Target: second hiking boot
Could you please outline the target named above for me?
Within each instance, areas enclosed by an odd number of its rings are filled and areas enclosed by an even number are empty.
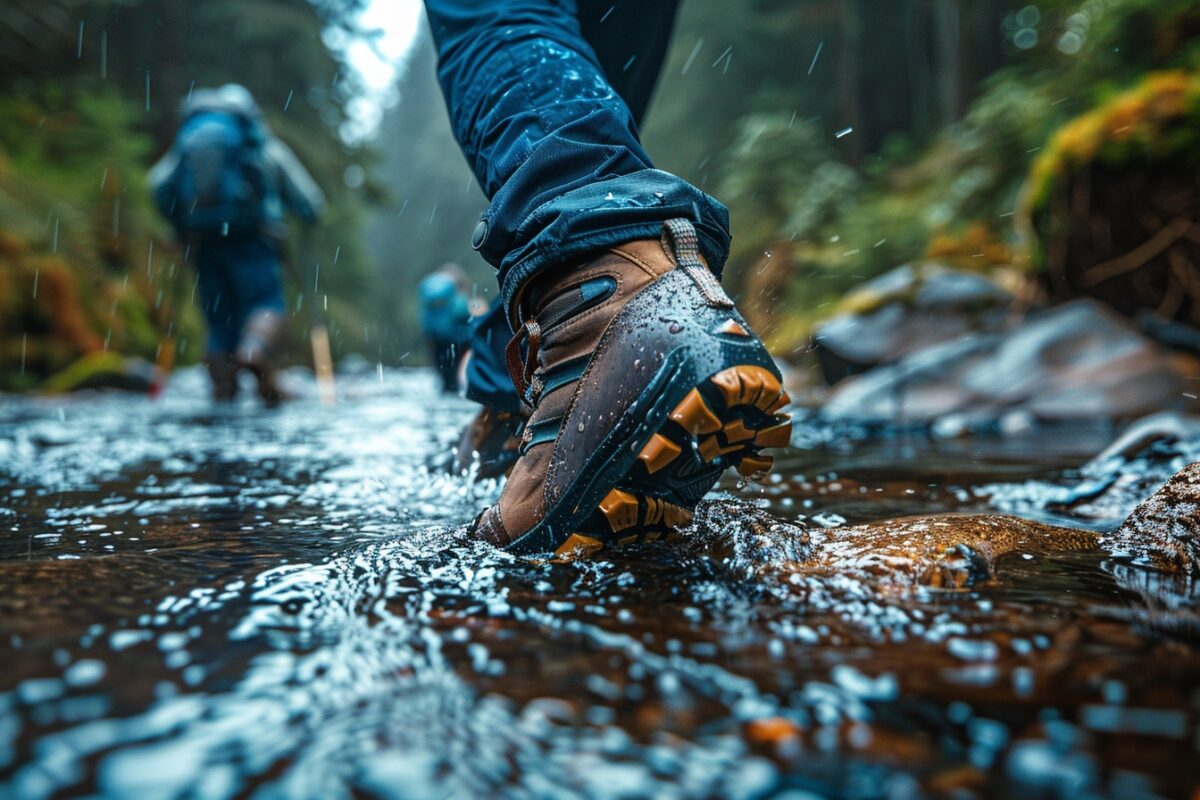
[[[538,278],[524,287],[519,304],[520,328],[508,348],[508,368],[518,391],[534,410],[523,432],[519,457],[497,504],[480,514],[474,534],[517,553],[585,554],[609,545],[653,540],[691,520],[692,510],[730,465],[746,476],[761,476],[773,463],[761,450],[787,445],[791,434],[790,416],[778,412],[789,402],[779,371],[760,340],[751,331],[700,257],[695,229],[686,219],[664,223],[662,240],[640,240],[617,247],[565,274]]]
[[[254,313],[244,327],[235,356],[237,367],[251,372],[255,378],[261,399],[267,408],[275,408],[288,397],[278,385],[274,362],[281,343],[285,336],[286,321],[281,313],[267,310]]]

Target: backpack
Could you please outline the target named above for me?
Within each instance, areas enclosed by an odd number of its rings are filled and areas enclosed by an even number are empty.
[[[215,110],[204,110],[184,120],[173,145],[177,158],[176,166],[157,192],[158,205],[178,229],[185,234],[225,236],[258,231],[264,222],[269,180],[264,152],[264,134],[257,122],[239,114]]]

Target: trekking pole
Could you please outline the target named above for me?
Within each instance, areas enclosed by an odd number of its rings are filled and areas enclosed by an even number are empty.
[[[313,356],[314,369],[321,403],[328,406],[334,405],[336,398],[336,392],[329,336],[323,309],[317,302],[317,285],[319,265],[313,255],[313,238],[311,226],[305,226],[302,241],[303,257],[310,265],[313,290],[310,305],[310,340]]]
[[[171,262],[170,284],[163,288],[164,301],[160,313],[160,330],[165,327],[165,332],[161,337],[155,361],[155,367],[149,390],[150,400],[157,400],[165,389],[173,369],[177,349],[176,342],[177,336],[175,315],[179,310],[176,294],[180,278],[178,262]]]

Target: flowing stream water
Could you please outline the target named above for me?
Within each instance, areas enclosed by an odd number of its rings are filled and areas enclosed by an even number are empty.
[[[1200,780],[1200,633],[1185,597],[1163,606],[1119,580],[1100,552],[1013,553],[996,563],[994,576],[963,590],[885,590],[853,574],[801,578],[785,568],[813,531],[910,514],[1011,511],[1107,532],[1128,507],[1083,513],[1068,502],[1082,465],[1113,433],[1103,428],[993,440],[936,441],[800,422],[777,476],[763,486],[724,486],[683,538],[562,563],[516,558],[465,537],[465,525],[499,493],[499,485],[429,471],[428,459],[449,449],[473,411],[467,402],[437,395],[431,374],[405,369],[343,378],[336,408],[303,399],[276,412],[209,406],[202,377],[182,371],[161,400],[114,394],[0,400],[0,796],[243,797],[786,797],[1191,797]]]

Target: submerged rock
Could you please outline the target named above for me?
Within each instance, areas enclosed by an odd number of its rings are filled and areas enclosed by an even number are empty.
[[[884,366],[838,384],[821,413],[833,420],[856,419],[887,423],[932,423],[946,414],[963,414],[974,427],[992,423],[1017,411],[1041,421],[1128,419],[1171,408],[1183,408],[1197,403],[1186,395],[1188,384],[1168,352],[1135,329],[1131,324],[1096,301],[1080,300],[1030,315],[1023,324],[1005,333],[969,334],[911,353],[892,365]]]
[[[830,530],[809,561],[794,565],[795,571],[804,574],[850,575],[867,579],[874,584],[902,588],[920,586],[963,588],[993,577],[997,560],[1003,556],[1017,553],[1038,555],[1056,552],[1093,550],[1100,544],[1098,535],[1088,531],[1057,527],[1005,515],[938,515],[895,519]]]
[[[997,561],[1013,554],[1029,557],[1102,550],[1169,575],[1200,576],[1200,461],[1183,469],[1137,508],[1116,534],[1106,537],[1092,531],[1049,525],[1018,517],[998,514],[974,515],[947,514],[896,518],[843,527],[825,528],[778,520],[760,509],[723,501],[703,504],[698,510],[694,544],[707,555],[737,562],[747,571],[805,579],[854,579],[883,592],[921,587],[966,588],[995,577]],[[1131,575],[1119,575],[1120,584],[1140,583]]]
[[[964,588],[994,577],[997,559],[1012,554],[1042,555],[1059,552],[1096,550],[1101,538],[1094,532],[1054,526],[1006,515],[968,515],[948,514],[897,518],[842,527],[808,527],[803,523],[779,520],[763,510],[739,502],[717,501],[702,504],[697,510],[696,522],[689,540],[702,554],[736,562],[749,572],[785,574],[806,577],[852,578],[882,589],[902,589],[918,587]]]

